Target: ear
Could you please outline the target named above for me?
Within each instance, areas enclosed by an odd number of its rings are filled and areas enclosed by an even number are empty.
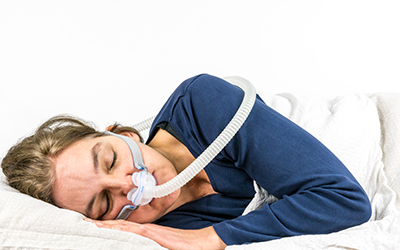
[[[131,138],[135,141],[137,142],[141,142],[140,138],[136,133],[132,132],[129,132],[128,131],[119,133],[120,134]],[[115,129],[114,125],[112,125],[107,127],[106,126],[106,131],[110,131],[114,128]]]
[[[115,125],[109,125],[111,126],[107,126],[105,130],[107,131],[111,131],[114,126]]]
[[[139,142],[140,142],[140,138],[136,133],[132,132],[123,132],[119,134],[132,138],[134,141]]]

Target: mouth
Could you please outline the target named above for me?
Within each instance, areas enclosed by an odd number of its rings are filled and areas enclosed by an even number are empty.
[[[154,178],[156,182],[156,186],[159,185],[158,179],[156,175],[155,176],[155,172],[154,170],[151,174]]]

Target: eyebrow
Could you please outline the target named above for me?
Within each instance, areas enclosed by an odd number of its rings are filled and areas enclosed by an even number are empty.
[[[98,157],[99,147],[101,146],[101,142],[99,142],[95,144],[91,150],[93,161],[94,172],[95,171],[97,174],[99,171],[99,162]],[[85,211],[87,217],[91,217],[89,215],[91,214],[95,200],[97,196],[97,194],[95,194],[90,201]]]
[[[98,156],[99,148],[101,144],[101,142],[97,142],[99,143],[96,143],[93,147],[91,151],[92,152],[93,164],[95,172],[98,173],[99,171],[99,163]]]

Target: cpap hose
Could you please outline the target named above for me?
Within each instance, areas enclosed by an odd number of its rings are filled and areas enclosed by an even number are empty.
[[[254,87],[250,82],[243,78],[236,76],[232,76],[223,78],[227,81],[241,88],[244,92],[244,97],[240,106],[235,115],[225,128],[209,147],[185,169],[178,175],[169,181],[161,185],[155,186],[146,186],[143,191],[143,199],[160,198],[169,195],[186,184],[214,159],[217,154],[223,149],[238,131],[247,118],[254,104],[256,97],[256,92]],[[148,129],[154,119],[154,116],[134,126],[139,132]]]
[[[150,128],[154,119],[155,119],[155,116],[154,116],[152,117],[151,117],[145,120],[134,125],[133,124],[133,128],[134,128],[139,132],[143,131]]]

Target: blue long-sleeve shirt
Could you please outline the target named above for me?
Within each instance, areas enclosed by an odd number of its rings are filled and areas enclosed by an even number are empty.
[[[257,96],[255,104],[248,118],[235,136],[222,151],[205,169],[213,188],[217,194],[210,195],[183,205],[155,222],[162,225],[185,229],[197,229],[212,225],[219,236],[227,245],[264,241],[295,235],[328,233],[340,230],[366,222],[370,218],[371,210],[367,195],[352,175],[336,156],[314,137],[298,126],[269,107]],[[150,131],[149,142],[161,123],[168,124],[172,130],[194,157],[198,157],[226,126],[237,110],[243,98],[243,90],[219,78],[208,75],[199,75],[183,82],[170,97],[157,116]],[[241,214],[254,195],[253,180],[280,200],[270,204],[266,204],[260,209],[243,216]]]

